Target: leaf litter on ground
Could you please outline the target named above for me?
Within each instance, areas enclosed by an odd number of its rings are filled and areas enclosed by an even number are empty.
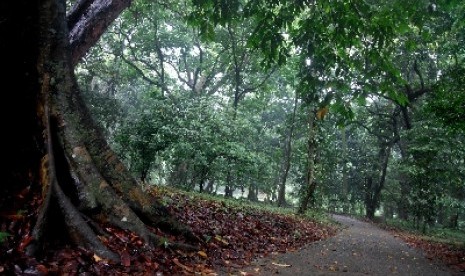
[[[278,213],[265,209],[242,205],[220,200],[205,199],[192,193],[185,193],[178,190],[153,188],[150,192],[166,202],[169,210],[180,222],[190,227],[195,235],[202,238],[203,243],[197,244],[200,250],[193,252],[186,252],[172,249],[168,244],[176,242],[186,242],[183,237],[166,233],[157,228],[150,228],[154,233],[163,237],[165,246],[147,248],[139,237],[130,232],[108,225],[100,225],[103,232],[99,236],[102,242],[121,257],[121,263],[112,263],[85,249],[65,243],[66,240],[58,240],[49,243],[42,257],[38,258],[29,257],[24,252],[25,246],[31,241],[31,227],[36,219],[39,202],[37,195],[30,194],[31,200],[24,200],[22,208],[22,217],[0,216],[0,232],[8,233],[0,245],[0,271],[12,275],[48,275],[53,274],[68,275],[216,275],[220,268],[230,267],[235,269],[248,265],[255,259],[269,256],[273,254],[295,251],[307,244],[336,235],[337,227],[290,214]]]
[[[102,225],[103,233],[99,237],[109,248],[120,255],[122,261],[116,264],[102,258],[94,253],[82,248],[67,244],[62,240],[56,240],[48,244],[42,257],[37,259],[25,255],[24,249],[31,240],[31,230],[41,203],[40,196],[31,190],[26,195],[22,190],[11,209],[0,212],[0,232],[3,240],[0,244],[0,274],[11,275],[152,275],[160,276],[167,275],[217,275],[217,271],[229,268],[236,270],[251,263],[254,259],[297,250],[307,244],[333,236],[339,231],[336,226],[289,214],[278,213],[265,209],[259,209],[239,204],[230,204],[235,201],[212,200],[193,194],[171,189],[161,189],[155,188],[150,191],[166,202],[170,211],[183,223],[189,226],[197,237],[201,237],[204,241],[196,252],[184,252],[170,248],[170,242],[186,242],[182,237],[163,232],[157,228],[150,228],[154,233],[165,238],[165,246],[147,248],[139,237],[130,232],[107,225]],[[431,242],[418,236],[396,230],[390,229],[396,235],[404,240],[411,246],[423,249],[429,258],[440,260],[458,271],[465,271],[465,251],[463,247],[458,248],[442,243]],[[288,265],[276,263],[279,267]]]

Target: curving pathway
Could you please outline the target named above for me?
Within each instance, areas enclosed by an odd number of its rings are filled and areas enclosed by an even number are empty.
[[[410,247],[401,240],[388,232],[368,223],[357,220],[346,216],[334,215],[334,219],[343,225],[344,229],[334,237],[321,241],[313,243],[299,251],[277,255],[271,258],[257,260],[249,267],[228,275],[290,275],[294,276],[305,275],[332,275],[336,274],[349,275],[419,275],[423,276],[436,275],[453,275],[451,271],[446,267],[427,259],[422,252]]]

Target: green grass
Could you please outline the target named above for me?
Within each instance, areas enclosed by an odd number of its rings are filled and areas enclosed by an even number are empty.
[[[297,211],[296,207],[279,207],[273,204],[259,201],[257,202],[253,202],[246,199],[225,198],[224,196],[201,193],[194,191],[187,191],[169,187],[157,187],[158,190],[169,192],[183,194],[194,200],[197,199],[218,202],[222,204],[226,208],[238,209],[245,212],[261,211],[270,212],[276,214],[287,215],[292,216],[296,215]],[[305,218],[319,223],[337,225],[328,215],[324,210],[308,208],[310,209],[302,216]]]
[[[439,226],[432,226],[428,227],[426,233],[422,233],[421,230],[416,229],[413,227],[412,222],[396,219],[388,219],[385,224],[392,227],[414,234],[420,236],[425,239],[430,241],[444,243],[460,247],[465,247],[465,230],[461,229],[454,229],[446,228]]]
[[[441,228],[437,228],[439,229],[434,229],[431,233],[431,237],[434,241],[443,242],[444,242],[462,247],[465,247],[465,231],[461,230],[453,229]]]

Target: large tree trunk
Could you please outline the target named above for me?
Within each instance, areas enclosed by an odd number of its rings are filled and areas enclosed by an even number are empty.
[[[131,2],[125,0],[103,1],[78,1],[83,7],[73,13],[73,20],[66,22],[65,1],[48,0],[32,5],[27,1],[21,1],[16,5],[9,5],[4,19],[8,24],[1,23],[1,31],[7,39],[1,50],[22,60],[8,59],[6,63],[14,68],[10,79],[16,86],[17,91],[7,104],[14,104],[23,119],[20,132],[11,137],[11,142],[21,143],[17,149],[8,149],[6,155],[13,160],[18,160],[18,167],[11,167],[7,185],[15,185],[28,182],[32,187],[41,186],[43,193],[37,220],[32,231],[32,241],[26,249],[29,254],[35,254],[41,250],[52,214],[56,214],[56,208],[71,240],[77,245],[85,247],[101,257],[118,262],[119,256],[107,248],[98,238],[91,224],[97,223],[110,224],[133,232],[142,238],[149,247],[159,243],[158,237],[150,231],[147,225],[156,226],[178,234],[183,234],[190,238],[195,238],[189,230],[176,222],[159,202],[144,192],[106,142],[101,132],[93,121],[81,97],[74,73],[74,65],[98,38],[112,21]],[[53,216],[54,225],[57,225],[57,216]],[[68,26],[75,27],[68,33]],[[17,47],[18,43],[26,48]],[[184,245],[190,249],[195,247]],[[7,187],[6,192],[12,191]]]

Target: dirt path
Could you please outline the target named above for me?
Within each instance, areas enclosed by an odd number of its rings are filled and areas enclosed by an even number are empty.
[[[332,275],[340,273],[344,275],[419,275],[423,276],[432,275],[452,275],[447,267],[434,263],[426,258],[421,252],[411,248],[402,241],[389,233],[371,224],[344,216],[334,215],[334,219],[343,224],[344,228],[338,235],[326,240],[314,243],[299,251],[274,256],[270,258],[258,260],[250,267],[228,274],[232,275],[244,275],[244,272],[248,272],[252,275],[290,275],[294,276],[305,275]]]

